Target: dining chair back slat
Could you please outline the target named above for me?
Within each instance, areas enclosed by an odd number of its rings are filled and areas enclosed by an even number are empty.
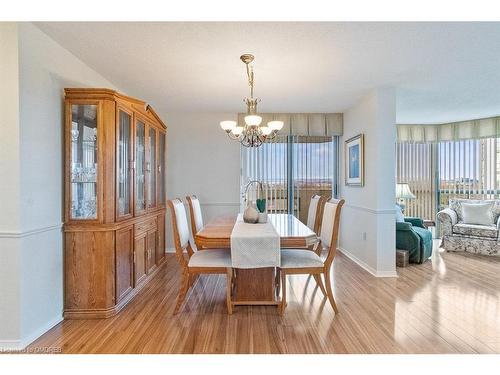
[[[188,263],[184,256],[184,252],[187,250],[189,258],[193,252],[189,242],[189,228],[185,208],[183,202],[179,199],[174,199],[167,202],[171,216],[173,231],[173,236],[176,253],[176,255],[181,267],[186,268]]]
[[[179,238],[180,247],[184,248],[188,245],[189,239],[189,228],[188,224],[187,217],[184,205],[181,200],[175,200],[174,207],[176,221],[177,229],[177,235]]]
[[[324,199],[319,195],[313,195],[311,198],[308,211],[307,223],[306,224],[312,231],[318,234],[320,228],[321,218],[321,213],[324,203]]]
[[[203,220],[200,202],[196,195],[192,195],[190,196],[186,196],[186,200],[188,204],[190,212],[191,227],[193,236],[200,231],[203,227]]]
[[[323,217],[320,238],[322,246],[328,248],[328,254],[325,261],[325,265],[328,269],[335,256],[338,243],[341,209],[345,202],[342,198],[341,200],[332,198],[325,203],[323,210]]]

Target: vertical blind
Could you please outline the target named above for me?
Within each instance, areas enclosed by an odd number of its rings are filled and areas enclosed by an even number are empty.
[[[244,202],[246,185],[251,181],[258,181],[262,183],[265,191],[265,196],[267,200],[267,208],[269,213],[276,213],[287,212],[288,202],[287,188],[288,172],[288,145],[287,136],[280,136],[273,142],[265,143],[256,148],[247,148],[241,145],[242,157],[242,174],[241,179],[242,205]],[[256,189],[252,187],[248,192],[248,198],[251,202],[257,198],[257,193]]]
[[[406,205],[405,215],[430,219],[436,216],[436,194],[435,171],[436,149],[435,144],[413,143],[398,143],[396,147],[396,181],[399,183],[408,183],[411,191],[416,196],[416,200],[407,200]]]
[[[466,140],[451,142],[439,142],[439,154],[440,184],[439,188],[440,198],[440,205],[443,207],[447,206],[449,198],[458,197],[472,199],[487,199],[498,198],[499,175],[500,169],[498,164],[499,138],[485,138],[487,139]]]
[[[306,222],[310,199],[315,194],[331,197],[335,195],[337,180],[337,160],[338,136],[280,136],[276,141],[264,144],[257,148],[242,148],[242,175],[241,184],[243,205],[245,187],[249,181],[256,180],[263,183],[269,213],[292,213],[302,221]],[[257,192],[253,188],[249,195],[248,200],[255,200]]]
[[[406,215],[421,217],[425,219],[435,219],[437,211],[449,206],[449,199],[456,198],[481,199],[491,199],[500,197],[500,167],[498,153],[500,149],[500,138],[483,138],[452,141],[444,141],[432,143],[398,143],[396,147],[397,163],[397,182],[407,182],[417,199],[407,201],[407,208]]]

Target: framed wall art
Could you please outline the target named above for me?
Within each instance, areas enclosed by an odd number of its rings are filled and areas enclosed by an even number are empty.
[[[364,134],[360,134],[345,141],[345,184],[349,186],[364,186]]]

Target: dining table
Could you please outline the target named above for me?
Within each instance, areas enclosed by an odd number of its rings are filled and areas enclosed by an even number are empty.
[[[276,267],[263,267],[259,268],[234,268],[233,305],[279,305],[279,279]],[[280,248],[309,248],[318,241],[316,234],[292,214],[268,214],[268,220],[274,227],[280,238]],[[209,251],[214,248],[231,248],[231,235],[237,218],[234,214],[230,216],[219,216],[210,221],[199,231],[195,234],[194,239],[199,251]]]

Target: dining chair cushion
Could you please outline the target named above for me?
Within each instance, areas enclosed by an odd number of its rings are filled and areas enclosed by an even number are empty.
[[[195,252],[190,258],[188,265],[190,267],[218,267],[231,268],[231,256],[230,249],[208,249]]]
[[[200,204],[199,199],[195,197],[191,197],[192,206],[196,231],[193,235],[200,231],[203,227],[203,221],[201,208]]]
[[[316,217],[319,204],[321,197],[317,195],[316,195],[311,198],[308,212],[307,223],[307,227],[313,231],[315,231]]]
[[[334,223],[337,206],[337,203],[327,202],[324,207],[323,212],[323,216],[320,234],[320,237],[323,247],[330,247],[334,227]]]
[[[314,252],[310,250],[290,249],[282,249],[281,252],[281,268],[304,268],[319,267],[323,267],[323,262],[319,256]]]
[[[188,245],[189,239],[189,229],[187,217],[185,207],[181,200],[173,200],[173,206],[175,211],[176,223],[181,247],[184,248]]]
[[[315,229],[316,221],[316,214],[318,211],[319,202],[321,198],[319,195],[315,195],[311,198],[311,202],[309,204],[309,211],[307,211],[307,222],[306,224],[308,228],[314,232],[316,228]]]

